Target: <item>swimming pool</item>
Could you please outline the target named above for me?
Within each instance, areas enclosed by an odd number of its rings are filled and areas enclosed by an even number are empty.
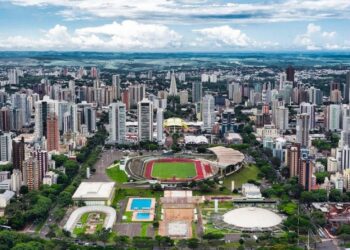
[[[130,208],[132,210],[149,210],[151,209],[152,199],[140,199],[134,198],[132,201]]]
[[[150,213],[146,213],[140,212],[136,214],[136,219],[139,220],[149,220],[150,218]]]

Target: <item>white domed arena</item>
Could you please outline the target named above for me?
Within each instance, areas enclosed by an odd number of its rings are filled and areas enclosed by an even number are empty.
[[[255,207],[246,207],[242,208],[238,208],[228,212],[223,215],[223,221],[227,224],[232,225],[238,228],[250,230],[259,229],[268,229],[274,227],[278,225],[282,222],[282,217],[279,215],[269,210],[263,208]]]

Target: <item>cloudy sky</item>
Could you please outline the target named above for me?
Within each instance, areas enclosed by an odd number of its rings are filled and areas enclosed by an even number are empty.
[[[270,51],[288,50],[305,51],[325,50],[350,51],[350,0],[218,0],[214,1],[206,0],[0,0],[0,50],[53,50],[124,51]]]

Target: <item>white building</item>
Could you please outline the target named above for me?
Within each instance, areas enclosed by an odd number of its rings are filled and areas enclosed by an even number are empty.
[[[141,141],[152,141],[153,139],[153,103],[147,99],[144,99],[138,103],[138,140]]]
[[[11,190],[17,193],[19,193],[20,189],[22,185],[22,174],[20,170],[18,169],[14,169],[12,174],[11,177]]]
[[[7,190],[4,193],[0,194],[0,215],[3,216],[4,214],[4,210],[10,202],[10,201],[15,195],[15,193],[11,191]]]
[[[299,114],[297,115],[296,134],[296,141],[303,147],[308,147],[309,145],[309,129],[310,117],[308,114],[304,113],[303,114]]]
[[[112,103],[109,107],[109,116],[110,136],[110,140],[111,142],[115,142],[121,144],[125,142],[126,136],[126,106],[125,104],[121,102],[116,102],[118,103]]]
[[[58,184],[57,183],[58,174],[54,173],[56,172],[50,171],[48,172],[47,172],[43,178],[43,184],[49,185],[50,186],[54,184]]]
[[[281,131],[285,131],[289,129],[289,109],[283,106],[281,106],[277,108],[276,126],[276,128],[280,130]]]
[[[12,144],[11,133],[5,133],[0,135],[0,162],[4,163],[11,162],[12,158]]]
[[[309,115],[310,120],[309,125],[309,129],[314,131],[316,122],[315,117],[315,109],[316,105],[304,102],[303,101],[300,105],[300,114],[301,114],[305,113]]]
[[[78,202],[80,201],[85,202],[85,204],[89,206],[94,205],[111,205],[114,196],[115,190],[115,183],[113,182],[82,182],[79,186],[78,188],[73,195],[72,198],[74,202]]]
[[[334,173],[338,171],[338,162],[336,158],[334,157],[328,157],[327,160],[327,172],[329,172]]]
[[[205,95],[202,100],[202,115],[203,125],[203,129],[210,132],[215,122],[215,117],[216,119],[215,112],[215,106],[214,97],[211,95]]]
[[[253,184],[247,183],[246,183],[242,185],[242,193],[245,198],[250,199],[262,199],[262,195],[259,187]]]
[[[188,92],[187,90],[183,90],[179,92],[180,99],[180,103],[181,105],[189,103],[188,102]]]
[[[327,106],[326,111],[326,129],[330,131],[338,131],[340,128],[340,122],[341,112],[340,105],[334,104],[330,104],[332,105]]]
[[[163,125],[164,121],[163,113],[163,109],[159,108],[157,110],[156,122],[157,121],[156,127],[157,131],[157,141],[162,143],[164,140],[164,129]]]

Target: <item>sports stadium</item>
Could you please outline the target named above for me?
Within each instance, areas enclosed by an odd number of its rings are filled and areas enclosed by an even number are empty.
[[[209,148],[210,154],[202,155],[198,155],[180,154],[172,156],[159,155],[157,156],[139,156],[131,158],[127,161],[125,169],[130,178],[136,181],[146,181],[172,184],[187,183],[212,178],[216,176],[220,177],[231,173],[239,169],[243,165],[244,159],[244,155],[238,151],[230,148],[219,147]]]

